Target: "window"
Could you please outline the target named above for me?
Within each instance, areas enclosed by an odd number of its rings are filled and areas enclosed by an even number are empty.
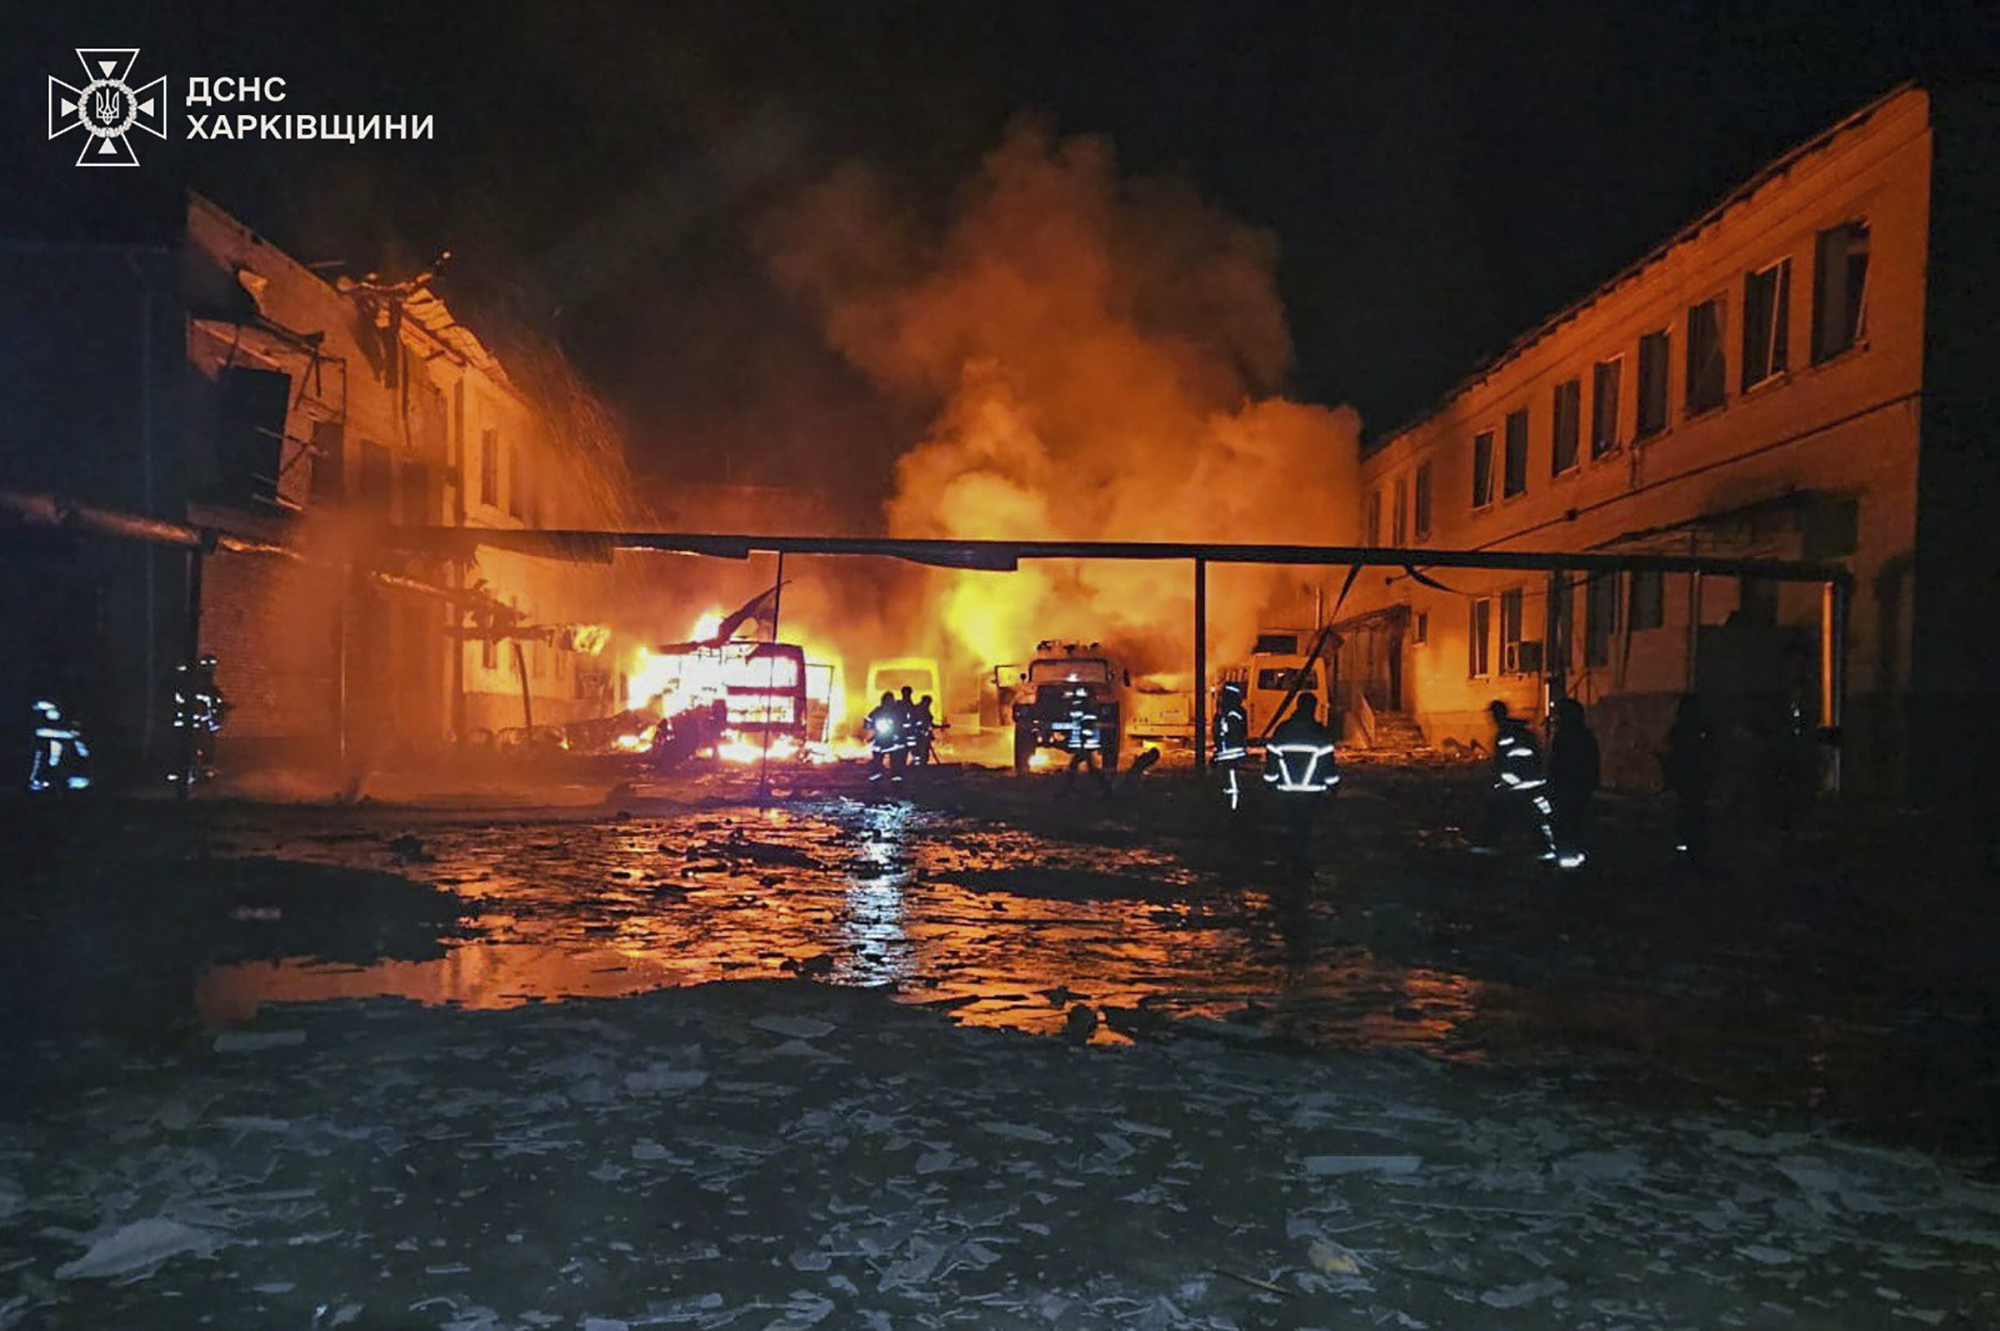
[[[1689,416],[1719,407],[1723,404],[1726,386],[1726,370],[1723,348],[1723,318],[1722,299],[1718,297],[1690,307],[1687,316],[1686,379],[1685,409]]]
[[[1787,259],[1746,276],[1743,306],[1744,333],[1742,383],[1745,390],[1788,370],[1788,333],[1790,294],[1789,271],[1791,262]]]
[[[1634,572],[1630,578],[1630,589],[1628,622],[1633,631],[1660,628],[1664,623],[1664,589],[1663,574],[1656,570]]]
[[[361,444],[360,471],[358,491],[362,508],[385,520],[389,518],[394,482],[393,459],[387,446],[365,439]]]
[[[496,508],[499,503],[499,446],[498,431],[490,427],[482,431],[480,474],[480,500],[482,504]]]
[[[1431,463],[1427,461],[1417,467],[1414,490],[1414,536],[1419,541],[1424,541],[1430,535],[1432,528],[1432,478]]]
[[[1856,220],[1819,233],[1816,240],[1814,286],[1813,362],[1817,363],[1852,348],[1865,335],[1865,300],[1869,253],[1869,226]]]
[[[1492,602],[1488,599],[1480,599],[1470,602],[1469,619],[1469,645],[1468,674],[1475,677],[1487,675],[1490,671],[1490,634]]]
[[[1593,407],[1591,445],[1591,457],[1595,460],[1615,451],[1619,443],[1619,399],[1622,375],[1622,357],[1596,363],[1593,368]]]
[[[1318,673],[1316,665],[1302,668],[1280,667],[1263,668],[1259,671],[1256,687],[1259,692],[1289,692],[1295,687],[1301,690],[1318,690]]]
[[[1525,408],[1508,414],[1505,421],[1505,447],[1503,485],[1504,496],[1511,497],[1524,493],[1527,483],[1528,413]]]
[[[398,500],[399,510],[396,520],[404,525],[428,525],[431,520],[430,503],[430,469],[422,464],[408,463],[401,468],[398,487]]]
[[[1572,379],[1556,385],[1553,400],[1551,475],[1557,475],[1576,468],[1579,458],[1580,424],[1580,380]]]
[[[1500,638],[1503,670],[1509,673],[1519,673],[1523,622],[1524,594],[1519,588],[1505,591],[1500,598]]]
[[[1408,501],[1409,482],[1407,477],[1399,476],[1394,483],[1392,517],[1392,544],[1400,548],[1407,543]]]
[[[1425,645],[1428,640],[1428,611],[1419,611],[1414,614],[1412,638],[1415,645]]]
[[[1609,663],[1612,642],[1617,632],[1620,606],[1618,574],[1612,572],[1592,573],[1585,584],[1585,665],[1602,666]]]
[[[1378,489],[1374,489],[1369,493],[1366,529],[1367,544],[1373,546],[1381,545],[1382,492]]]
[[[1635,438],[1645,438],[1663,431],[1667,424],[1669,333],[1663,329],[1641,336],[1638,353],[1638,396]]]
[[[519,445],[510,445],[507,450],[507,511],[517,519],[525,515],[524,501],[526,488]]]
[[[1472,504],[1475,509],[1491,505],[1493,498],[1493,432],[1485,431],[1475,436],[1473,454],[1473,483]]]
[[[486,632],[480,642],[481,667],[490,671],[498,668],[498,643],[492,632],[493,625],[490,616],[484,626]]]
[[[344,428],[342,422],[315,422],[312,427],[311,495],[314,500],[337,500],[344,496],[343,456],[344,452]]]

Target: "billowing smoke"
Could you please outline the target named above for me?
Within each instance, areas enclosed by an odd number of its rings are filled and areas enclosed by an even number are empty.
[[[1037,124],[1016,124],[964,189],[951,216],[928,226],[896,207],[878,177],[854,167],[826,181],[766,232],[778,276],[819,307],[833,345],[888,393],[915,396],[935,409],[926,437],[898,461],[886,525],[893,536],[1343,543],[1355,538],[1358,416],[1278,398],[1291,348],[1273,279],[1275,246],[1268,236],[1224,216],[1176,181],[1120,177],[1105,140],[1053,137]],[[1042,563],[1013,574],[936,572],[931,589],[947,641],[935,644],[962,666],[1021,660],[1040,638],[1113,642],[1136,669],[1184,673],[1189,656],[1189,582],[1184,565]],[[1212,588],[1212,640],[1238,652],[1282,577],[1218,571]]]

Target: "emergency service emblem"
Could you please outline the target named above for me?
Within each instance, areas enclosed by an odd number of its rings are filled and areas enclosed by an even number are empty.
[[[137,128],[164,140],[167,136],[165,75],[135,89],[130,84],[131,71],[139,53],[137,49],[75,48],[87,76],[82,87],[76,87],[50,75],[48,94],[49,139],[54,139],[80,128],[85,132],[76,166],[139,166],[139,158],[128,136]]]

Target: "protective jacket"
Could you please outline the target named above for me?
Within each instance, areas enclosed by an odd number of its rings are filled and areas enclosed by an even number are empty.
[[[903,710],[900,703],[891,702],[879,705],[867,714],[865,722],[873,751],[878,754],[887,754],[900,749],[905,744],[905,730]]]
[[[1519,719],[1508,717],[1501,720],[1497,726],[1492,770],[1494,788],[1524,791],[1536,790],[1545,785],[1540,751],[1531,731]]]
[[[1302,715],[1295,715],[1279,725],[1265,746],[1264,780],[1283,794],[1318,793],[1334,789],[1341,781],[1335,750],[1335,736],[1328,727],[1316,720]]]
[[[1213,723],[1214,760],[1217,764],[1242,760],[1247,754],[1249,734],[1247,714],[1240,701],[1232,701],[1225,695],[1218,705],[1218,710]]]
[[[1066,751],[1073,753],[1100,752],[1104,746],[1104,727],[1096,706],[1086,691],[1070,698],[1068,713],[1058,725],[1063,733]]]

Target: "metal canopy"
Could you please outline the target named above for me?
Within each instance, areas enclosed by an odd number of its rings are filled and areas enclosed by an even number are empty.
[[[484,546],[570,558],[593,548],[678,553],[742,560],[756,553],[890,557],[933,566],[990,571],[1013,571],[1023,559],[1092,559],[1294,565],[1600,572],[1640,570],[1848,585],[1853,575],[1837,564],[1664,553],[1496,550],[1283,544],[1030,540],[945,540],[525,529],[439,528],[389,528],[386,542],[434,549]]]

